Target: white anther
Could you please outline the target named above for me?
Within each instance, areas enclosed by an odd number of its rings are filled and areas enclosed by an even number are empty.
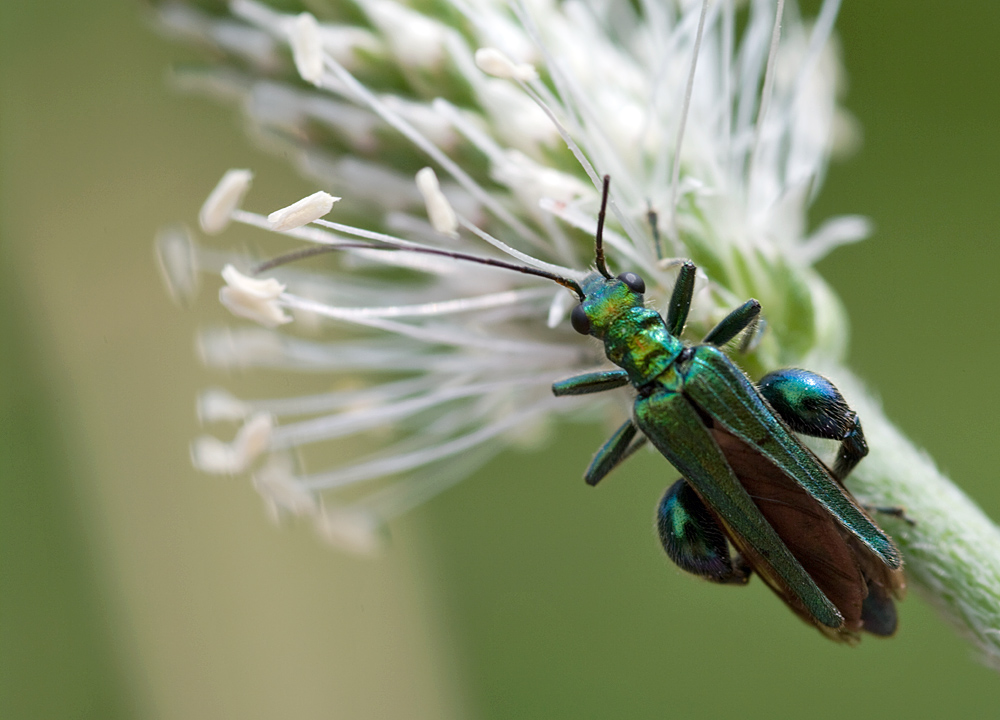
[[[316,527],[320,535],[325,541],[338,548],[364,555],[373,555],[384,545],[384,529],[379,521],[372,513],[363,510],[337,507],[338,508],[324,508],[316,520]]]
[[[199,221],[201,229],[208,234],[217,234],[223,231],[229,223],[232,212],[239,206],[250,187],[254,174],[248,169],[232,169],[227,171],[207,198],[199,213]]]
[[[272,213],[268,217],[271,231],[282,232],[292,230],[317,220],[330,212],[334,203],[342,199],[320,191]]]
[[[171,298],[180,305],[189,305],[197,295],[199,286],[199,277],[196,253],[190,233],[185,226],[170,226],[160,230],[157,234],[155,242],[159,267]]]
[[[429,219],[434,229],[443,234],[453,237],[458,237],[458,224],[456,214],[451,205],[441,190],[437,177],[433,169],[429,167],[425,167],[416,173],[416,182],[418,189],[423,197]]]
[[[219,388],[212,388],[201,392],[198,398],[197,407],[197,413],[200,421],[204,423],[241,420],[250,414],[250,407],[226,390]]]
[[[227,263],[221,274],[227,285],[220,289],[220,302],[235,315],[252,320],[266,327],[271,328],[291,322],[293,318],[277,303],[278,299],[285,289],[285,285],[273,278],[261,279],[252,278],[244,275]]]
[[[403,4],[389,0],[373,0],[364,4],[366,14],[387,42],[396,58],[399,67],[411,69],[418,68],[438,68],[447,57],[445,45],[450,29],[445,24],[434,19]]]
[[[201,436],[192,443],[191,452],[193,464],[203,472],[218,474],[237,474],[244,471],[268,448],[273,427],[273,419],[268,413],[258,413],[249,418],[240,429],[231,443],[226,443],[211,436]]]
[[[297,482],[292,472],[291,461],[285,456],[277,455],[272,457],[253,475],[253,485],[268,505],[272,516],[276,520],[280,520],[282,513],[290,513],[297,516],[316,516],[320,509],[319,503],[314,495]]]
[[[538,74],[534,66],[529,63],[514,63],[507,55],[496,49],[487,47],[478,49],[475,54],[475,62],[481,71],[498,78],[517,80],[523,82],[530,82],[538,78]]]
[[[289,22],[288,31],[290,43],[296,68],[302,78],[309,83],[318,86],[322,79],[324,66],[322,40],[319,26],[314,15],[304,11]]]

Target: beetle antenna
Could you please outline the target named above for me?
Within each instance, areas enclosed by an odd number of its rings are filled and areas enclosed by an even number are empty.
[[[350,249],[363,249],[385,251],[410,252],[422,254],[435,255],[510,270],[551,280],[573,292],[581,302],[586,298],[580,284],[573,280],[542,269],[519,265],[501,260],[433,248],[400,246],[349,242],[328,245],[310,246],[280,255],[256,265],[251,272],[256,275],[280,266],[318,255]]]
[[[662,260],[663,258],[661,239],[658,223],[658,213],[647,198],[647,220],[650,227],[651,234],[654,241],[655,252],[658,260]]]
[[[598,270],[606,279],[612,279],[606,264],[603,243],[603,232],[607,206],[609,198],[610,176],[606,174],[603,178],[603,183],[601,205],[599,213],[595,241],[595,262]]]

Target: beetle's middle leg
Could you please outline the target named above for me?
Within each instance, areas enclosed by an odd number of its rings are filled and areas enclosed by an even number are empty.
[[[594,486],[616,467],[630,457],[633,453],[646,444],[647,440],[646,436],[638,433],[637,427],[630,418],[618,428],[612,436],[597,452],[585,474],[587,484]]]
[[[857,413],[850,408],[837,388],[827,379],[815,373],[798,369],[784,369],[767,374],[758,385],[759,390],[772,407],[793,431],[809,436],[837,440],[841,442],[832,472],[837,481],[842,481],[868,453],[868,448]]]

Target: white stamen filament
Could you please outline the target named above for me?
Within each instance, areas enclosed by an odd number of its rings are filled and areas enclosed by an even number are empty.
[[[670,221],[670,236],[676,247],[678,230],[676,217],[679,197],[678,193],[681,165],[681,152],[683,147],[684,133],[690,110],[691,97],[693,89],[709,1],[703,0],[695,38],[688,77],[682,106],[673,159],[673,169],[671,182]]]
[[[282,299],[290,307],[296,307],[310,311],[322,316],[340,320],[397,334],[430,344],[442,344],[455,347],[476,348],[496,353],[529,354],[540,356],[572,358],[577,356],[579,351],[565,346],[551,343],[510,340],[483,335],[479,336],[441,326],[416,326],[376,317],[355,314],[349,309],[344,310],[287,294]]]
[[[305,487],[313,490],[338,488],[376,478],[408,471],[460,453],[482,444],[525,421],[530,417],[552,409],[555,404],[553,400],[548,399],[530,406],[475,431],[441,444],[402,454],[361,463],[332,472],[304,477],[300,480]]]
[[[342,65],[331,58],[327,58],[327,64],[341,82],[351,91],[358,95],[366,104],[389,124],[400,132],[442,167],[460,184],[523,238],[534,243],[544,242],[526,225],[512,214],[455,162],[430,142],[410,124],[389,109],[372,93],[354,78]]]
[[[773,93],[775,74],[775,67],[779,44],[782,17],[784,6],[784,0],[777,0],[777,7],[771,37],[764,79],[754,136],[748,172],[748,179],[752,184],[755,174],[763,136],[765,122]]]
[[[459,386],[440,390],[417,397],[374,408],[362,407],[356,412],[347,412],[327,417],[323,417],[281,426],[274,430],[270,448],[277,450],[301,446],[314,442],[348,436],[382,426],[387,426],[430,408],[456,400],[486,395],[501,390],[519,387],[528,388],[538,385],[550,385],[559,377],[550,373],[533,377],[508,378],[500,381]]]
[[[547,298],[552,292],[547,289],[538,288],[514,291],[508,291],[486,295],[413,305],[397,305],[386,307],[339,307],[327,306],[339,319],[358,318],[434,317],[527,303],[533,299]],[[558,296],[570,298],[568,293],[560,291]]]
[[[349,390],[286,398],[239,401],[217,389],[205,390],[199,398],[199,419],[204,423],[220,420],[239,419],[254,411],[266,412],[275,417],[284,417],[327,412],[353,406],[358,407],[371,407],[392,402],[419,393],[430,391],[446,380],[431,373],[419,378],[382,384],[363,390]]]

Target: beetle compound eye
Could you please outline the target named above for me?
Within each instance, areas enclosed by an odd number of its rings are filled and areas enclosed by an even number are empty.
[[[589,335],[591,327],[591,322],[585,311],[583,305],[578,305],[572,310],[570,319],[572,327],[579,333],[585,335]]]
[[[638,294],[643,294],[646,288],[645,283],[641,276],[633,272],[626,272],[619,275],[618,279],[628,286],[632,291]]]

